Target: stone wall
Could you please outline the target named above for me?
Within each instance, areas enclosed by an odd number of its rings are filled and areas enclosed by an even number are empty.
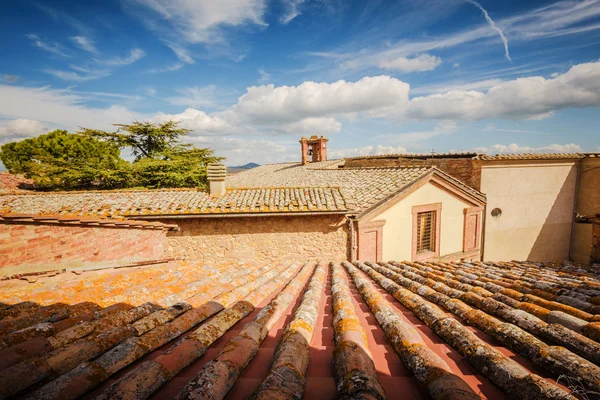
[[[197,260],[209,263],[219,263],[299,261],[338,260],[348,259],[349,237],[344,217],[338,216],[299,216],[295,217],[283,216],[224,218],[166,219],[160,222],[180,225],[180,232],[169,232],[167,256]]]
[[[590,258],[590,263],[600,263],[600,222],[595,222],[592,226],[592,246]]]
[[[144,261],[154,261],[163,258],[167,241],[166,230],[74,225],[65,224],[23,223],[0,221],[0,277],[53,270],[94,267],[111,267]]]

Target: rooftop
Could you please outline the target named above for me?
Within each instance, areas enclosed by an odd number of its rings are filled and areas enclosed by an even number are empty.
[[[511,397],[568,399],[585,391],[590,399],[600,390],[600,278],[596,269],[566,264],[546,264],[526,262],[384,263],[343,263],[295,265],[202,265],[189,262],[172,262],[159,265],[42,276],[31,284],[20,280],[0,281],[0,398],[15,395],[36,399],[109,398],[190,398],[243,398],[255,392],[257,398],[271,398],[268,394],[299,394],[305,384],[305,398],[356,398],[369,393],[370,398],[394,398],[399,393],[412,398],[501,398]]]
[[[343,160],[336,160],[313,163],[304,166],[299,163],[290,163],[265,165],[230,176],[226,180],[226,186],[231,187],[260,187],[265,185],[272,186],[292,187],[299,185],[319,186],[328,185],[339,187],[345,197],[353,199],[358,210],[365,210],[385,198],[398,191],[403,187],[430,172],[432,168],[386,168],[364,169],[343,169],[338,167],[343,164]]]
[[[196,215],[229,213],[233,214],[270,213],[337,212],[346,212],[350,207],[351,203],[337,187],[263,187],[249,189],[237,188],[228,190],[224,196],[214,197],[203,191],[192,189],[101,191],[33,193],[0,195],[0,212],[4,212],[43,215],[47,214],[79,216],[118,217],[140,217],[152,215]]]

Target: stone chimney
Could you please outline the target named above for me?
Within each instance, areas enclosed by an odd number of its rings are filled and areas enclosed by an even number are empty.
[[[327,160],[327,148],[326,144],[328,139],[323,136],[319,137],[314,135],[307,139],[306,137],[302,137],[300,141],[301,147],[302,161],[302,165],[305,165],[309,162],[318,162]]]
[[[227,171],[226,167],[222,164],[218,163],[209,163],[207,167],[207,177],[209,182],[210,188],[210,196],[221,196],[226,193],[225,180],[227,175]]]

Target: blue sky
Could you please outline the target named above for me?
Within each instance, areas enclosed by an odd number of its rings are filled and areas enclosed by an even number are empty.
[[[212,147],[232,165],[250,162],[266,163],[299,160],[299,137],[315,134],[328,136],[330,158],[381,153],[474,150],[482,152],[600,151],[600,0],[561,1],[419,0],[387,1],[295,0],[182,0],[27,1],[5,2],[0,18],[0,143],[18,140],[59,128],[75,131],[80,127],[112,130],[112,124],[143,120],[158,122],[173,119],[194,131],[187,139],[198,146]]]

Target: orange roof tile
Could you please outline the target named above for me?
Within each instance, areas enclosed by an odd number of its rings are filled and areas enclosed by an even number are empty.
[[[207,192],[190,189],[103,191],[91,191],[0,195],[0,212],[11,213],[104,217],[105,218],[156,216],[183,215],[271,213],[338,212],[343,213],[352,207],[352,203],[337,187],[273,187],[228,189],[224,196],[210,196]]]
[[[576,392],[598,393],[600,378],[600,278],[596,269],[572,264],[517,262],[420,262],[301,264],[271,266],[259,265],[201,265],[187,260],[151,266],[60,274],[35,281],[0,281],[0,397],[15,395],[39,399],[71,399],[79,397],[124,398],[133,393],[136,398],[244,398],[254,393],[258,400],[285,393],[315,398],[330,398],[336,395],[376,398],[393,398],[399,392],[417,398],[513,398],[516,389],[523,398],[572,399]]]

